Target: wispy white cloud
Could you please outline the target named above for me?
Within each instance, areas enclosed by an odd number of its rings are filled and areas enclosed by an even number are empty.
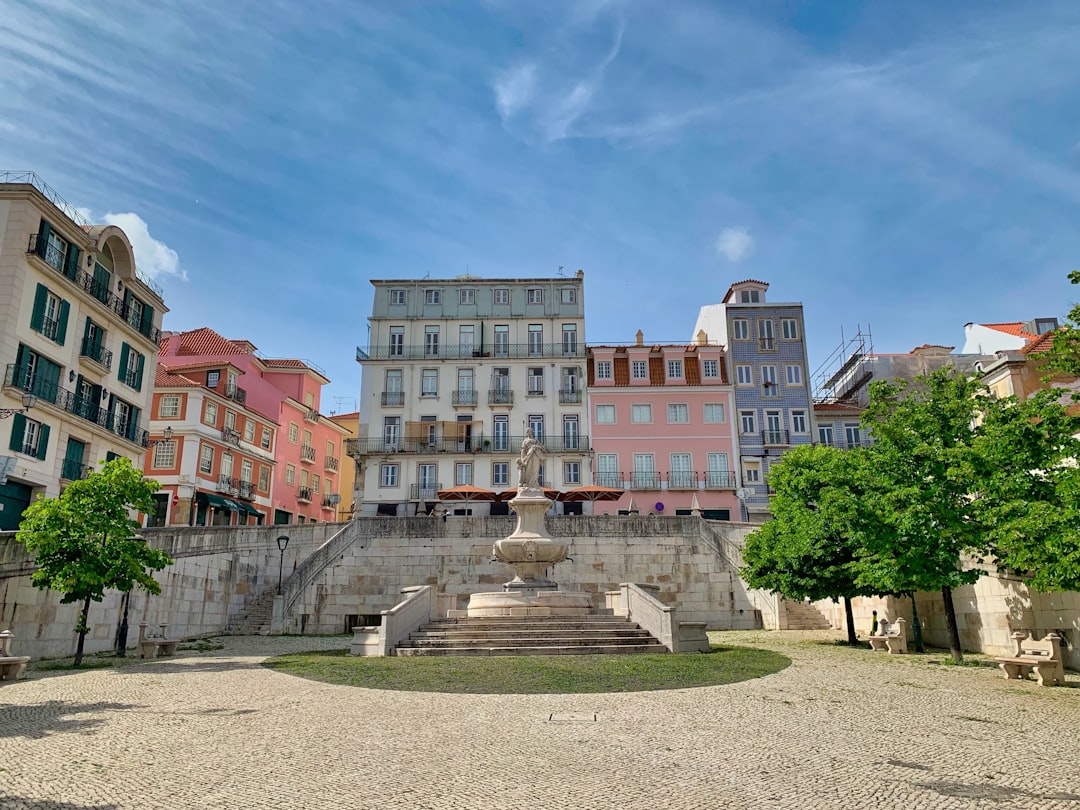
[[[536,65],[530,62],[519,65],[509,69],[498,76],[493,85],[497,109],[504,123],[519,110],[531,102],[536,86]]]
[[[151,277],[158,280],[165,276],[173,277],[187,282],[187,274],[181,265],[178,253],[163,242],[153,237],[147,224],[137,213],[126,213],[106,213],[102,219],[105,223],[119,227],[124,231],[131,243],[139,269]]]
[[[722,229],[716,243],[717,254],[726,258],[728,262],[735,264],[740,262],[752,254],[755,246],[755,240],[750,234],[747,228],[740,226],[733,226]]]

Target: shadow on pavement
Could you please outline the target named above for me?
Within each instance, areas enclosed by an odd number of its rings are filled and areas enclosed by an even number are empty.
[[[43,703],[1,707],[0,712],[0,737],[18,737],[38,739],[57,733],[87,733],[103,723],[103,718],[78,718],[77,715],[144,708],[140,705],[108,702],[82,703],[63,701],[48,701]]]

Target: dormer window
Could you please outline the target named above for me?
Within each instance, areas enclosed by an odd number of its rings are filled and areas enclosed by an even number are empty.
[[[406,305],[406,289],[390,289],[390,305]]]
[[[436,305],[441,304],[441,290],[437,289],[427,289],[425,292],[425,303],[429,305]]]
[[[742,290],[740,293],[740,303],[759,303],[761,299],[759,290]]]
[[[216,388],[220,380],[220,370],[211,370],[207,372],[207,380],[206,384],[208,388]]]

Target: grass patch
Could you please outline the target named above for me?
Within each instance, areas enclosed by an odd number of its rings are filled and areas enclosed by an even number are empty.
[[[33,666],[34,671],[77,671],[108,668],[114,666],[114,660],[88,660],[85,656],[80,667],[75,667],[70,659],[47,662],[40,662]]]
[[[713,646],[709,653],[677,654],[517,656],[459,656],[354,657],[341,650],[283,655],[267,660],[263,665],[275,671],[332,684],[405,691],[477,694],[557,694],[649,691],[730,684],[778,672],[792,663],[788,657],[772,651],[742,647]]]

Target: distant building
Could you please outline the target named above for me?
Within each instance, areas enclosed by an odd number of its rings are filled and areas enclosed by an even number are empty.
[[[730,379],[734,384],[736,436],[746,514],[742,517],[759,521],[768,515],[769,493],[765,479],[769,469],[790,447],[811,443],[815,436],[802,304],[797,302],[779,303],[766,301],[767,282],[749,279],[731,285],[721,303],[702,307],[694,328],[694,336],[726,345]]]
[[[359,411],[354,411],[349,413],[339,414],[331,414],[328,418],[340,427],[346,432],[343,441],[345,457],[341,458],[339,467],[338,488],[340,499],[337,509],[339,520],[349,520],[355,512],[358,485],[361,492],[363,488],[362,467],[354,462],[354,453],[349,450],[360,436]],[[358,478],[358,466],[360,474]]]
[[[588,385],[595,484],[625,490],[620,501],[594,503],[593,514],[627,512],[632,498],[641,514],[652,512],[668,515],[690,514],[698,508],[705,518],[723,520],[738,519],[732,426],[734,400],[723,345],[704,341],[675,345],[646,345],[640,330],[635,345],[588,346]]]
[[[0,361],[4,370],[0,418],[0,530],[17,529],[23,511],[37,495],[57,497],[65,483],[85,477],[98,463],[122,455],[141,468],[150,437],[148,418],[162,315],[166,310],[160,288],[137,269],[135,253],[124,231],[114,226],[94,226],[34,173],[0,173]]]
[[[359,510],[366,515],[410,515],[433,507],[439,490],[469,484],[491,491],[507,491],[518,484],[515,460],[526,430],[531,428],[549,451],[541,472],[543,485],[567,490],[588,483],[589,437],[585,432],[584,274],[580,271],[570,278],[483,279],[469,276],[447,279],[375,280],[369,345],[356,351],[363,370],[360,407],[361,423],[369,426],[369,436],[349,446],[364,466],[364,488]],[[506,503],[447,504],[461,514],[507,514]]]
[[[961,355],[993,355],[1001,351],[1018,351],[1041,336],[1058,328],[1058,320],[1052,316],[1025,321],[981,324],[971,323],[964,324],[965,340],[960,352]]]

